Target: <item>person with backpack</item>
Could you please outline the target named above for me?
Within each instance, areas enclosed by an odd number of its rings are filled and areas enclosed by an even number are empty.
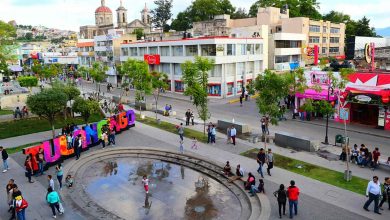
[[[287,198],[287,190],[286,192],[284,184],[281,184],[279,189],[272,194],[277,198],[279,211],[279,217],[282,218],[282,207],[283,209],[283,215],[285,215],[286,206]]]
[[[296,181],[292,180],[290,181],[290,185],[287,190],[287,194],[289,201],[289,212],[290,218],[293,218],[293,207],[294,209],[295,215],[299,214],[298,213],[298,203],[299,193],[299,188],[295,186],[295,182]]]
[[[47,198],[46,198],[52,210],[53,216],[53,218],[57,218],[55,209],[57,209],[57,210],[61,216],[64,213],[60,211],[60,199],[58,193],[55,191],[50,187],[49,186],[48,191]]]
[[[18,220],[25,220],[25,210],[28,206],[28,204],[26,200],[20,195],[15,198],[15,209],[16,215]]]

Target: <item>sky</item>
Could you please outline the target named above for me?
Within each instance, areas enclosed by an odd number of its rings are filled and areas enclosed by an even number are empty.
[[[100,0],[0,0],[0,20],[6,21],[15,20],[18,24],[31,25],[42,25],[47,27],[77,31],[79,30],[79,26],[86,25],[94,25],[94,11],[100,4]],[[390,26],[389,0],[318,0],[320,3],[320,12],[325,13],[334,10],[341,11],[350,15],[354,19],[359,19],[365,15],[371,20],[371,25],[377,28],[382,28]],[[140,18],[140,12],[146,3],[149,9],[154,9],[153,0],[122,0],[124,7],[128,9],[128,23],[136,18]],[[174,17],[178,12],[182,11],[189,6],[193,0],[173,0],[173,10]],[[248,11],[250,7],[256,0],[230,0],[235,7],[244,7]],[[106,0],[106,6],[110,7],[114,14],[115,22],[115,11],[120,4],[120,0]]]

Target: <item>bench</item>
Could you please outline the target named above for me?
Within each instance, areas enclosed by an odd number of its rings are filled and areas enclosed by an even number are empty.
[[[279,132],[275,133],[275,138],[274,140],[275,144],[281,147],[287,148],[291,148],[295,150],[301,150],[310,152],[314,152],[318,150],[319,149],[319,145],[316,141],[312,141],[309,137],[299,136],[286,132]]]

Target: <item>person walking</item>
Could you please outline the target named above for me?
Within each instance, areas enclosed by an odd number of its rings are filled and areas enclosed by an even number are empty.
[[[41,176],[42,175],[44,174],[44,149],[42,148],[40,148],[37,155],[36,154],[36,158],[38,163],[38,171],[36,175],[38,175],[39,172]]]
[[[25,174],[28,179],[29,184],[30,183],[32,183],[35,182],[31,180],[31,178],[33,170],[31,159],[29,155],[26,158],[24,165],[26,170],[26,173]]]
[[[290,181],[290,186],[288,187],[287,192],[289,203],[289,214],[290,218],[293,218],[293,208],[296,216],[298,213],[298,203],[299,193],[299,188],[295,186],[295,181],[293,180]]]
[[[190,123],[191,113],[190,109],[188,109],[185,114],[186,120],[186,126],[189,126]]]
[[[268,153],[266,154],[267,170],[268,175],[271,176],[270,170],[273,168],[274,158],[273,154],[271,149],[268,149]]]
[[[216,130],[215,125],[212,125],[211,132],[211,142],[214,146],[216,142]]]
[[[60,163],[56,165],[56,174],[58,182],[59,182],[60,190],[62,190],[62,184],[63,176],[63,172],[61,163]]]
[[[80,157],[81,152],[82,148],[82,145],[81,134],[78,134],[74,142],[74,148],[76,155],[76,159],[77,161]]]
[[[15,198],[15,209],[16,215],[18,220],[24,220],[26,219],[25,214],[25,210],[28,206],[28,204],[26,200],[20,195]]]
[[[372,170],[375,170],[378,165],[379,161],[379,159],[380,155],[381,155],[378,147],[376,147],[374,151],[372,153],[372,159],[373,157],[372,166]]]
[[[277,198],[278,204],[279,213],[279,217],[282,218],[282,208],[283,210],[283,215],[287,215],[285,213],[286,208],[287,196],[287,190],[286,192],[284,184],[281,184],[279,189],[272,194]]]
[[[50,187],[54,190],[55,190],[55,186],[54,181],[52,177],[52,175],[48,175],[47,177],[48,179],[48,183],[49,187]]]
[[[243,105],[243,96],[242,94],[239,98],[240,103],[240,107],[244,106]]]
[[[114,128],[110,129],[112,128],[108,128],[108,136],[107,134],[108,138],[108,142],[107,146],[110,146],[112,144],[114,147],[115,145],[115,132]]]
[[[231,129],[229,126],[227,129],[227,144],[230,144],[231,142]]]
[[[231,127],[230,134],[232,141],[233,145],[236,145],[236,142],[235,141],[237,132],[233,124]]]
[[[179,136],[182,142],[184,139],[184,130],[183,123],[180,123],[180,124],[177,128]]]
[[[377,176],[374,176],[372,180],[368,183],[366,191],[366,197],[368,197],[369,198],[363,206],[364,210],[369,211],[368,207],[374,200],[374,212],[378,214],[382,214],[379,211],[379,199],[381,195],[381,190],[380,183]]]
[[[146,175],[144,175],[142,181],[142,183],[144,187],[144,189],[147,195],[149,192],[149,180]]]
[[[207,133],[208,137],[207,141],[208,145],[211,141],[211,137],[212,123],[210,122],[207,127]]]
[[[193,149],[197,150],[198,149],[198,145],[197,142],[198,142],[196,138],[194,137],[193,136],[192,142],[191,149]]]
[[[48,192],[46,199],[50,206],[52,211],[53,217],[53,218],[57,218],[55,209],[57,209],[57,210],[61,216],[64,213],[60,211],[60,198],[57,192],[55,191],[50,187],[49,186],[47,190]]]
[[[259,166],[257,172],[262,176],[260,177],[264,178],[262,168],[265,163],[266,159],[266,155],[263,148],[261,148],[258,153],[257,156],[257,162]]]
[[[6,149],[5,150],[3,146],[0,146],[0,150],[3,162],[3,173],[7,172],[8,168],[9,170],[8,161],[8,157],[9,157],[7,152]]]
[[[387,199],[388,204],[388,208],[390,211],[390,178],[388,177],[386,177],[383,185],[382,199],[379,205],[379,209],[383,210],[382,206]]]

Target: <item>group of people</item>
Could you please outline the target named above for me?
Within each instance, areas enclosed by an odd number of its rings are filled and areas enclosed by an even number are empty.
[[[374,201],[374,212],[380,215],[381,214],[379,210],[383,210],[382,206],[383,206],[384,202],[388,201],[388,208],[390,211],[390,178],[386,177],[384,180],[383,189],[381,186],[378,176],[374,176],[370,182],[368,183],[366,191],[366,197],[368,197],[368,199],[364,205],[363,208],[364,210],[369,211],[368,207],[369,207],[372,202]],[[380,202],[380,200],[381,196],[382,198]]]
[[[172,110],[172,105],[170,105],[166,104],[164,108],[164,111],[163,115],[166,116],[170,116],[172,114],[173,108]]]
[[[293,214],[297,215],[298,211],[299,188],[295,185],[295,181],[291,179],[290,184],[286,191],[284,184],[280,184],[279,189],[272,193],[277,199],[279,211],[279,217],[282,218],[282,213],[286,216],[286,204],[288,198],[289,204],[289,217],[293,219]],[[250,171],[246,180],[247,181],[243,181],[244,187],[250,194],[250,196],[254,196],[258,193],[265,193],[264,177],[260,178],[258,182],[259,182],[256,187],[256,178]],[[244,170],[239,163],[237,166],[235,173],[233,173],[229,161],[227,161],[223,169],[223,173],[228,177],[228,181],[231,182],[238,180],[243,180],[244,174]],[[267,154],[272,154],[271,152]]]
[[[379,164],[379,159],[381,154],[379,150],[380,149],[376,147],[372,152],[363,144],[362,143],[359,149],[357,144],[354,144],[354,146],[352,150],[348,147],[344,147],[342,148],[342,152],[339,157],[339,160],[345,161],[348,159],[352,163],[354,163],[362,167],[369,167],[373,170],[375,170]],[[347,157],[350,155],[350,158]]]
[[[207,127],[207,141],[208,145],[210,142],[213,146],[216,142],[216,136],[217,132],[216,127],[212,122],[210,122]]]
[[[113,87],[111,83],[108,83],[107,86],[107,92],[111,92],[113,89]]]
[[[18,107],[17,106],[15,110],[14,111],[14,119],[17,119],[18,115],[20,119],[26,117],[28,117],[29,113],[27,106],[23,106],[23,108],[21,109]]]
[[[190,124],[190,120],[191,122],[191,123],[194,127],[194,114],[192,110],[188,109],[185,114],[186,122],[186,126],[189,126]]]
[[[263,115],[261,119],[260,120],[262,132],[263,135],[267,134],[268,136],[269,134],[269,130],[268,125],[269,127],[269,121],[270,121],[268,116]]]
[[[22,193],[19,189],[14,179],[10,179],[7,184],[6,187],[7,199],[7,203],[9,207],[8,211],[11,215],[10,220],[16,219],[16,216],[18,220],[25,220],[25,211],[28,206],[28,202],[23,198]]]

